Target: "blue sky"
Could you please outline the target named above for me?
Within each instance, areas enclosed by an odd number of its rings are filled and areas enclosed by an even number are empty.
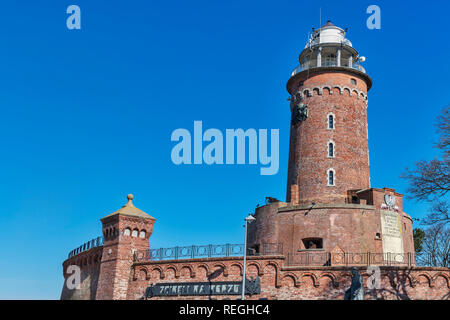
[[[134,193],[135,205],[157,218],[150,241],[151,247],[216,243],[240,243],[243,238],[243,218],[268,196],[285,199],[290,115],[285,85],[312,28],[319,26],[319,8],[322,8],[322,22],[331,19],[336,25],[349,28],[348,37],[367,60],[364,65],[375,83],[369,94],[368,120],[372,187],[392,187],[402,194],[408,185],[398,176],[418,159],[430,159],[439,154],[432,144],[437,140],[434,123],[442,107],[450,103],[448,84],[449,65],[448,16],[450,5],[446,0],[425,3],[421,1],[262,1],[44,1],[3,1],[0,5],[0,102],[1,106],[0,129],[0,200],[1,204],[0,263],[0,299],[58,299],[63,284],[62,263],[70,250],[101,234],[100,218],[120,208],[126,201],[126,194]],[[174,143],[170,141],[171,132],[179,127],[193,130],[193,120],[202,120],[204,128],[280,129],[280,170],[276,176],[260,176],[259,165],[209,166],[176,166],[171,162],[170,153]],[[82,14],[82,30],[66,29],[66,8],[71,4],[79,4]],[[372,4],[380,5],[382,15],[381,30],[368,30],[366,8]],[[406,201],[403,209],[414,217],[422,217],[428,205]]]

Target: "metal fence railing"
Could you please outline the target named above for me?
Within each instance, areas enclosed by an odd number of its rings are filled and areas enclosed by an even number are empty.
[[[366,71],[364,67],[360,64],[356,62],[353,62],[350,66],[349,62],[342,61],[340,65],[339,66],[336,60],[325,60],[321,62],[321,66],[319,68],[322,67],[343,67],[348,68],[355,69],[364,73],[366,73]],[[318,68],[317,61],[310,61],[305,63],[304,63],[296,68],[292,71],[291,76],[292,77],[301,72],[310,69],[314,68]]]
[[[95,238],[87,242],[75,249],[69,252],[68,257],[69,258],[70,258],[80,253],[90,249],[93,248],[98,247],[103,245],[104,241],[103,235],[99,237]]]
[[[374,253],[370,252],[362,253],[336,253],[316,251],[303,251],[305,252],[289,253],[287,255],[287,264],[290,266],[337,266],[341,265],[350,266],[380,265],[385,266],[409,266],[416,265],[415,257],[414,253]]]
[[[244,248],[244,244],[226,244],[214,245],[208,244],[210,245],[202,245],[198,246],[194,245],[190,246],[163,248],[153,249],[141,251],[136,251],[134,254],[134,262],[140,262],[148,261],[167,260],[189,259],[198,258],[225,257],[239,256],[243,256]],[[282,244],[274,243],[264,243],[259,246],[248,246],[247,251],[247,256],[256,256],[279,255],[283,254]]]

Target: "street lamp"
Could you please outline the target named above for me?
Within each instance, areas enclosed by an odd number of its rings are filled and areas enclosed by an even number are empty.
[[[246,270],[246,263],[247,243],[247,225],[253,221],[257,219],[249,213],[249,216],[245,218],[245,239],[244,244],[243,263],[243,272],[242,287],[241,300],[245,300],[245,290]]]

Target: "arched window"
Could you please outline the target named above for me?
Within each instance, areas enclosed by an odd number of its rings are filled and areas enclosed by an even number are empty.
[[[138,230],[136,229],[135,228],[132,232],[131,236],[133,237],[137,237],[138,235]]]
[[[330,113],[329,115],[328,113],[327,119],[327,123],[328,129],[333,130],[335,129],[335,118],[334,114]]]
[[[328,178],[327,185],[330,186],[335,186],[335,173],[334,169],[329,169],[327,173],[327,180]]]
[[[144,239],[146,235],[146,231],[145,230],[141,230],[139,234],[139,237]]]
[[[335,156],[335,146],[333,141],[329,141],[328,144],[328,157],[330,158],[334,158]]]
[[[130,228],[126,228],[124,231],[124,235],[126,236],[130,236],[131,232],[131,229]]]

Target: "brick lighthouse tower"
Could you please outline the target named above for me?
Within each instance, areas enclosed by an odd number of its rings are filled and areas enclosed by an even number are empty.
[[[370,180],[367,114],[368,101],[367,94],[373,82],[359,62],[365,61],[346,37],[346,31],[328,21],[323,27],[313,31],[299,57],[300,65],[292,73],[287,83],[287,89],[290,95],[290,140],[286,202],[269,200],[267,205],[255,209],[256,222],[249,227],[249,243],[253,243],[253,249],[258,251],[268,243],[282,244],[284,252],[292,262],[299,264],[311,263],[310,257],[319,259],[315,263],[332,265],[337,263],[333,257],[346,257],[362,253],[369,259],[377,257],[382,264],[386,256],[395,255],[398,263],[410,262],[414,253],[411,217],[403,211],[403,196],[391,188],[371,188]]]
[[[294,70],[287,84],[287,89],[291,96],[291,122],[290,145],[287,188],[287,200],[305,204],[318,203],[344,203],[347,198],[347,190],[370,188],[367,118],[367,92],[371,86],[371,80],[357,61],[363,61],[349,40],[345,38],[345,31],[329,22],[321,28],[314,31],[299,57],[300,66]]]

